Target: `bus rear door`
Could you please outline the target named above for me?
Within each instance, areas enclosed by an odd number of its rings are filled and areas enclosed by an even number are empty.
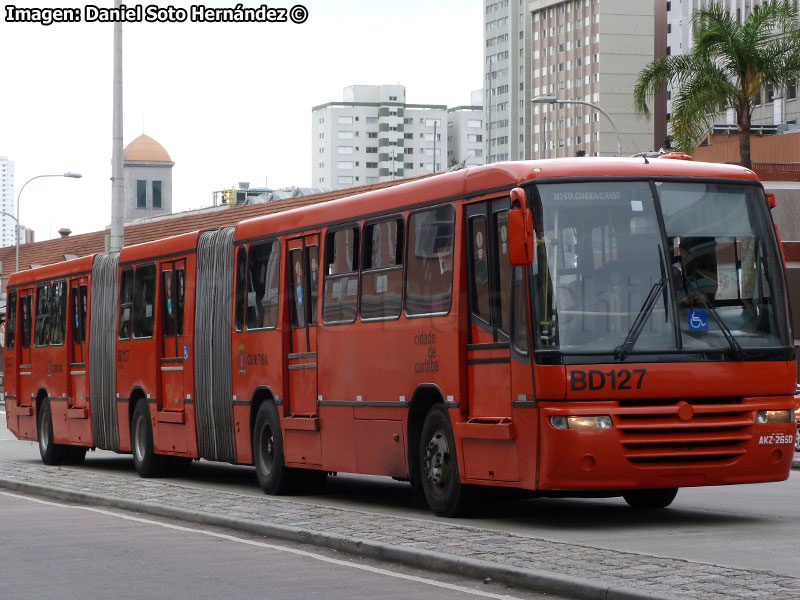
[[[68,308],[68,324],[69,331],[67,409],[69,441],[88,444],[91,440],[91,429],[89,421],[89,402],[87,368],[89,360],[88,328],[87,324],[88,308],[88,275],[69,279],[68,285],[69,289]]]
[[[18,434],[19,439],[36,439],[36,425],[33,413],[32,399],[36,392],[32,379],[32,358],[31,354],[33,321],[32,311],[34,306],[33,293],[33,288],[18,289],[19,302],[18,309],[19,316],[17,332],[18,338],[17,343],[19,347],[16,389],[17,400]]]
[[[315,465],[322,465],[321,444],[317,406],[318,381],[317,358],[317,301],[319,286],[319,234],[313,234],[292,239],[287,242],[287,279],[290,320],[290,345],[287,352],[288,374],[287,416],[281,420],[284,431],[285,454],[286,462]]]

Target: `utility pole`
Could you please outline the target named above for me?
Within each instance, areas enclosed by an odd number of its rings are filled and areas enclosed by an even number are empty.
[[[111,231],[108,251],[118,251],[122,249],[124,242],[123,222],[124,216],[123,144],[123,108],[122,85],[122,21],[115,21],[114,26],[113,109],[112,182],[112,200]],[[121,0],[115,0],[115,7],[119,13]]]

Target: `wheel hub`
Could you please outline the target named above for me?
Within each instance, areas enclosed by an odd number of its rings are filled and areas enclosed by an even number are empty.
[[[445,487],[449,481],[449,468],[451,454],[447,440],[443,432],[439,430],[434,433],[426,447],[425,460],[425,470],[428,478],[431,483],[438,487]]]

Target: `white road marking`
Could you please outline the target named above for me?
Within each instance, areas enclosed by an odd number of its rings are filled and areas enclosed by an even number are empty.
[[[406,580],[486,598],[492,598],[502,600],[520,600],[515,597],[478,590],[425,578],[396,572],[337,559],[306,551],[242,538],[231,535],[151,520],[118,513],[98,508],[65,504],[0,491],[1,495],[51,506],[88,511],[126,520],[189,533],[194,533],[257,547],[289,553],[340,566],[352,568],[377,574]]]

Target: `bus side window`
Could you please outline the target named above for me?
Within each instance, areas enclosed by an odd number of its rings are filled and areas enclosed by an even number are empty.
[[[306,326],[303,277],[304,277],[303,264],[303,253],[302,249],[295,249],[290,251],[289,256],[289,279],[290,311],[291,326],[294,328],[302,328]]]
[[[173,286],[173,271],[165,269],[162,273],[162,323],[163,335],[167,337],[175,336],[175,306],[176,304]]]
[[[443,315],[449,313],[452,296],[453,252],[455,213],[451,204],[410,214],[408,221],[408,232],[405,307],[406,315]]]
[[[156,274],[155,263],[137,267],[134,278],[133,315],[133,332],[134,338],[143,338],[152,337],[154,325],[154,309]]]
[[[242,331],[244,325],[245,305],[247,297],[247,251],[246,246],[242,245],[238,248],[236,260],[236,278],[235,303],[235,313],[234,318],[236,331]]]
[[[63,345],[65,340],[66,324],[67,300],[67,282],[64,280],[54,282],[52,289],[51,296],[51,318],[50,345]]]
[[[183,268],[175,270],[175,276],[176,312],[176,319],[177,335],[182,337],[183,333],[184,312],[185,302],[185,270]]]
[[[21,331],[21,344],[22,348],[29,348],[31,341],[31,303],[32,295],[28,295],[20,298],[20,305],[21,319],[20,323]]]
[[[359,242],[359,229],[356,225],[348,228],[327,232],[325,240],[325,257],[323,311],[323,323],[349,323],[354,321],[357,313],[358,286]]]
[[[361,319],[393,318],[399,316],[401,310],[402,288],[404,230],[402,217],[390,220],[365,225],[363,236],[361,302]]]
[[[8,305],[6,324],[6,329],[5,348],[9,350],[14,350],[16,326],[17,304],[17,293],[15,289],[8,296],[7,307]]]
[[[86,342],[86,328],[88,304],[88,285],[80,285],[80,336],[81,342]]]
[[[119,339],[130,339],[131,335],[131,322],[133,301],[133,272],[132,268],[128,267],[122,270],[121,279],[119,301]]]
[[[506,210],[495,214],[495,228],[497,248],[496,252],[499,278],[500,321],[497,328],[506,335],[510,335],[512,303],[512,269],[509,256],[508,235],[508,214]]]
[[[247,330],[275,327],[277,323],[278,305],[279,246],[277,241],[266,242],[250,246],[248,269],[248,287],[246,317]]]
[[[491,305],[489,271],[489,263],[488,240],[486,224],[486,219],[483,215],[471,217],[468,222],[470,258],[472,269],[471,296],[472,310],[473,314],[488,324],[491,323]]]
[[[49,341],[50,331],[51,288],[50,284],[42,284],[37,287],[36,298],[36,312],[34,332],[34,347],[40,347],[47,346]]]

